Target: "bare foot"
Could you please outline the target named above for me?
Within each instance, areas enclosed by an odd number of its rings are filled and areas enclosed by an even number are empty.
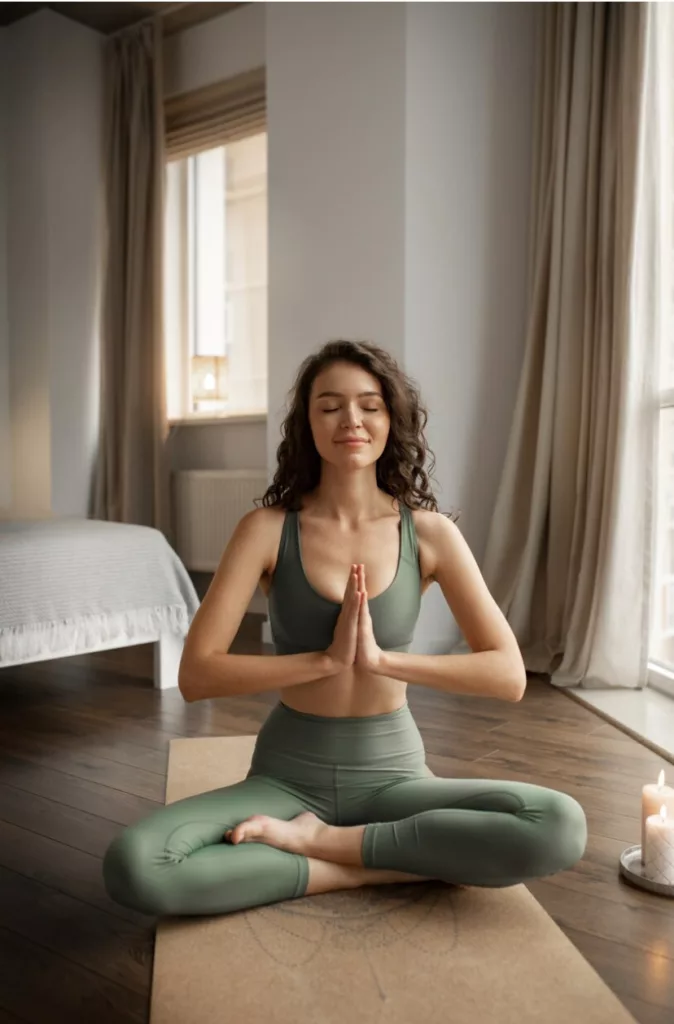
[[[235,845],[244,842],[259,842],[288,852],[309,855],[314,848],[319,835],[328,826],[311,812],[304,812],[289,821],[278,819],[263,815],[254,815],[240,823],[233,829],[225,832],[225,839]]]

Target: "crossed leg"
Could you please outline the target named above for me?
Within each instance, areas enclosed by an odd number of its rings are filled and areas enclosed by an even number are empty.
[[[314,800],[291,791],[272,779],[256,776],[235,784],[168,804],[123,830],[108,847],[103,862],[103,878],[109,897],[118,903],[152,915],[182,915],[219,914],[325,891],[403,880],[403,873],[390,869],[369,870],[361,866],[349,866],[281,849],[253,838],[244,846],[228,842],[224,835],[252,815],[262,813],[283,821],[297,818],[310,807],[326,812]]]
[[[234,842],[258,841],[325,862],[410,873],[412,877],[438,879],[457,884],[488,886],[507,886],[569,868],[583,856],[587,839],[587,824],[581,804],[563,792],[531,784],[496,780],[421,778],[397,782],[353,805],[347,815],[360,823],[336,827],[308,813],[284,822],[258,814],[233,831]]]

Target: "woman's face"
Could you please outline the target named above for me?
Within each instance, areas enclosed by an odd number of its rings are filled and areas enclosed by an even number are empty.
[[[375,463],[384,450],[389,433],[390,419],[379,380],[363,368],[347,361],[337,361],[321,371],[314,380],[309,399],[309,420],[315,444],[320,456],[329,463],[347,468],[358,468]],[[359,438],[363,443],[355,444],[345,443],[347,438]]]

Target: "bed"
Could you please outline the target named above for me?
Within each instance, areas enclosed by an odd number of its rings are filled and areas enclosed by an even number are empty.
[[[0,522],[0,668],[145,643],[155,643],[154,684],[161,689],[177,686],[179,662],[185,636],[200,602],[186,568],[160,531],[147,527],[76,518]]]

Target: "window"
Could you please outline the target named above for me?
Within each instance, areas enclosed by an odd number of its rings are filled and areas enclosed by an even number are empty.
[[[198,153],[169,160],[167,165],[165,241],[165,320],[167,407],[169,420],[244,414],[265,414],[267,410],[267,134],[263,131]]]
[[[659,446],[657,472],[657,500],[654,574],[655,578],[653,617],[651,628],[650,658],[653,669],[664,669],[664,678],[674,671],[674,392],[671,388],[662,391],[659,421]],[[667,373],[671,374],[672,368],[668,366]],[[661,686],[661,679],[656,685]]]
[[[662,278],[661,307],[662,326],[660,344],[658,442],[655,488],[656,505],[655,512],[654,583],[649,651],[649,683],[674,696],[674,332],[674,278],[672,274],[674,249],[674,135],[669,126],[667,111],[672,101],[671,68],[661,94],[663,130],[660,142],[660,158],[662,162],[657,174],[657,180],[661,185],[660,199],[664,215],[661,222],[663,233],[660,240],[659,257]],[[669,24],[667,54],[673,52],[674,42]]]

